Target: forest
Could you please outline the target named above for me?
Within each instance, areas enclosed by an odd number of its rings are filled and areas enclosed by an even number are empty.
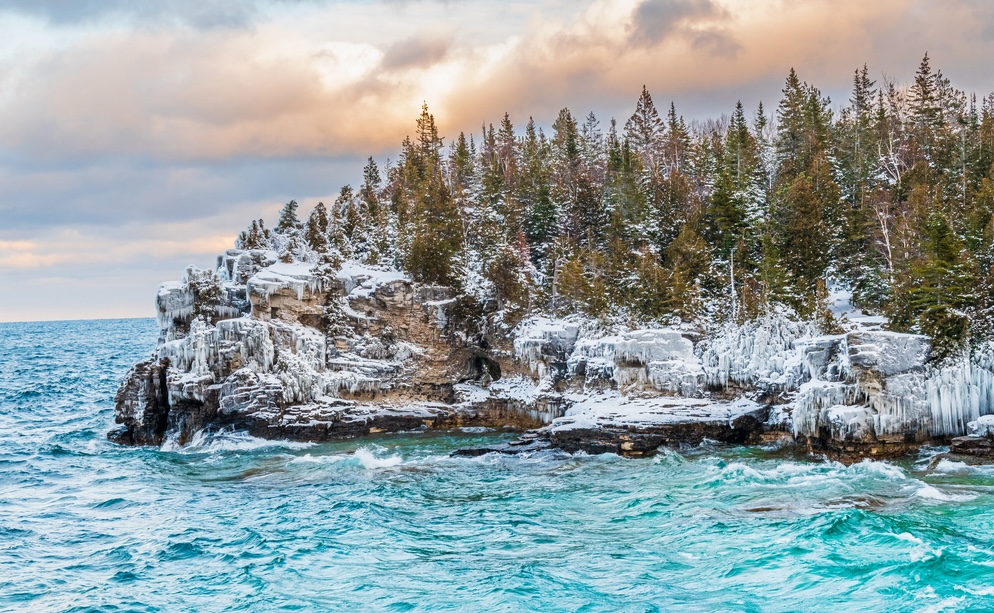
[[[348,260],[403,270],[419,283],[454,287],[469,310],[495,327],[507,329],[531,313],[558,317],[575,314],[626,325],[709,325],[747,321],[774,311],[814,322],[827,334],[839,326],[827,308],[830,291],[850,292],[852,303],[865,312],[886,315],[891,330],[929,334],[938,356],[994,335],[994,93],[979,99],[955,88],[925,55],[910,85],[874,81],[866,66],[855,70],[850,97],[838,112],[818,88],[790,70],[775,109],[746,110],[741,103],[720,119],[686,122],[672,103],[661,111],[644,87],[629,118],[604,124],[592,113],[580,118],[564,107],[547,133],[530,118],[521,130],[508,115],[477,133],[444,140],[425,105],[412,136],[403,141],[397,160],[380,166],[370,157],[356,189],[346,184],[332,204],[318,203],[303,221],[295,201],[288,202],[272,230],[256,219],[237,239],[239,249],[275,249],[283,261],[306,261],[328,272]]]

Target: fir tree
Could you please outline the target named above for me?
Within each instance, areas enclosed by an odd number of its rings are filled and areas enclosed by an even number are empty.
[[[280,213],[277,225],[275,229],[276,233],[287,235],[295,231],[298,231],[303,227],[297,215],[298,205],[294,199],[285,204]]]
[[[625,134],[630,143],[633,150],[641,159],[643,166],[651,172],[658,171],[660,160],[660,148],[664,127],[647,88],[643,86],[635,111],[625,124]]]
[[[308,218],[305,230],[305,239],[310,248],[316,252],[321,253],[328,250],[328,229],[329,221],[326,208],[323,202],[319,202],[314,208]]]

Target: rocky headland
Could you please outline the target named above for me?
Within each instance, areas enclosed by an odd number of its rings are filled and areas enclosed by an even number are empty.
[[[844,460],[901,455],[929,444],[950,444],[953,453],[979,457],[994,455],[994,351],[981,347],[941,361],[932,360],[928,337],[886,331],[874,318],[842,317],[843,333],[819,335],[815,326],[777,312],[741,325],[725,324],[709,331],[683,326],[648,329],[611,328],[583,318],[528,317],[510,329],[487,326],[486,307],[467,302],[448,287],[417,285],[400,272],[346,262],[333,267],[279,261],[274,251],[232,249],[218,257],[216,270],[187,269],[181,281],[163,284],[155,297],[160,336],[152,357],[132,367],[115,398],[117,428],[109,437],[128,445],[185,444],[199,431],[233,427],[260,437],[316,441],[426,428],[441,429],[474,426],[514,428],[526,433],[513,444],[464,451],[469,454],[546,448],[637,456],[652,455],[660,446],[713,442],[791,445]]]

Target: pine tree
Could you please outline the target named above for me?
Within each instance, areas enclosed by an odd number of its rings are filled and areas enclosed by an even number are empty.
[[[283,263],[293,263],[302,257],[305,244],[303,236],[303,226],[297,215],[298,205],[296,201],[292,200],[285,204],[281,211],[275,233],[284,238],[276,243],[279,251],[278,256]]]
[[[529,118],[522,144],[522,171],[517,197],[523,205],[525,221],[525,235],[531,247],[530,251],[533,264],[539,268],[543,267],[555,233],[558,213],[553,200],[549,172],[549,147],[541,130],[537,129],[533,118]]]
[[[382,202],[381,189],[382,181],[379,169],[373,158],[369,157],[366,165],[363,170],[363,184],[359,191],[358,197],[361,201],[361,207],[365,212],[366,217],[365,221],[367,234],[365,238],[366,251],[365,260],[372,265],[393,263],[395,256],[396,228],[397,223],[394,213]]]
[[[319,202],[314,208],[308,218],[305,230],[305,239],[310,248],[316,252],[321,253],[328,250],[328,227],[329,221],[326,208],[323,202]]]
[[[641,94],[637,102],[635,111],[625,124],[625,136],[629,141],[634,152],[641,158],[643,166],[652,173],[657,172],[661,161],[660,150],[664,127],[647,88],[643,86]]]
[[[940,125],[940,108],[937,98],[936,77],[931,68],[927,52],[920,64],[909,92],[909,109],[912,131],[919,140],[920,145],[928,152],[931,148],[934,138],[934,132]]]
[[[764,217],[765,203],[756,142],[749,129],[742,104],[738,102],[729,124],[724,151],[724,157],[712,201],[711,213],[714,220],[713,239],[718,248],[718,257],[727,258],[736,244],[745,237],[748,229],[753,227]],[[752,243],[754,237],[747,237],[747,244]]]
[[[280,213],[278,222],[274,232],[287,235],[302,228],[302,225],[297,215],[298,205],[294,199],[285,204]]]
[[[458,208],[445,181],[441,157],[442,142],[433,117],[424,104],[417,124],[417,141],[406,147],[401,178],[403,184],[397,187],[403,192],[404,216],[400,219],[409,241],[404,254],[404,265],[416,281],[431,284],[458,286],[460,282],[460,266],[457,259],[462,247],[463,231]]]
[[[236,242],[236,247],[240,249],[247,250],[265,249],[268,245],[268,232],[262,225],[262,219],[258,220],[253,220],[250,224],[248,228],[240,233]]]

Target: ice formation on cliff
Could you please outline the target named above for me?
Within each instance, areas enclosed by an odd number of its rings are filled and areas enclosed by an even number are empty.
[[[156,298],[160,340],[154,357],[168,362],[169,400],[203,400],[212,388],[219,395],[220,410],[228,413],[251,408],[272,410],[276,403],[291,404],[326,403],[345,393],[376,392],[383,388],[385,379],[403,369],[404,362],[423,350],[409,343],[400,342],[387,346],[381,340],[359,337],[349,338],[344,347],[336,347],[324,333],[299,321],[279,319],[270,303],[279,296],[278,305],[319,316],[321,307],[315,296],[326,289],[309,262],[285,263],[277,261],[274,252],[258,250],[248,251],[233,249],[218,257],[217,272],[189,268],[181,281],[161,284]],[[407,279],[403,274],[346,262],[335,278],[345,296],[368,297],[381,285]],[[212,305],[215,324],[197,315],[197,280],[210,272],[220,288],[220,304]],[[353,311],[357,320],[365,317]]]
[[[519,328],[513,345],[518,359],[528,364],[532,373],[542,379],[555,359],[566,361],[565,376],[581,382],[587,391],[609,387],[635,394],[642,391],[699,398],[721,390],[741,395],[761,392],[778,405],[771,419],[784,424],[795,436],[812,437],[827,435],[838,441],[870,442],[882,437],[924,439],[965,434],[969,423],[994,412],[994,351],[988,346],[939,365],[929,365],[929,343],[926,337],[880,330],[877,318],[865,318],[867,325],[853,325],[848,333],[820,336],[812,325],[777,313],[742,325],[728,325],[697,343],[677,329],[629,330],[605,336],[585,330],[582,325],[554,320],[533,320]]]
[[[994,413],[994,346],[985,346],[938,364],[930,364],[928,338],[880,330],[881,322],[848,309],[847,333],[820,335],[814,326],[779,311],[740,325],[729,324],[708,332],[683,328],[611,329],[576,317],[561,319],[532,317],[519,324],[512,333],[513,352],[469,353],[470,368],[489,370],[487,360],[511,358],[521,367],[490,387],[485,396],[546,423],[568,411],[571,424],[615,422],[619,425],[718,415],[729,398],[738,398],[751,408],[771,403],[769,423],[801,437],[868,443],[882,439],[923,441],[931,437],[990,431],[988,416]],[[156,297],[160,339],[155,357],[168,363],[167,384],[170,402],[200,402],[216,397],[222,414],[250,411],[308,423],[308,410],[319,420],[342,420],[340,398],[375,395],[404,387],[402,376],[417,363],[451,360],[454,350],[439,339],[456,299],[447,288],[414,286],[401,272],[346,261],[332,277],[318,275],[310,262],[282,263],[273,251],[232,249],[220,255],[214,272],[188,268],[180,281],[161,285]],[[425,346],[398,339],[376,319],[387,299],[400,314],[418,312]],[[331,312],[347,319],[344,335],[323,328]],[[603,403],[604,393],[621,398]],[[337,293],[333,309],[325,303]]]

